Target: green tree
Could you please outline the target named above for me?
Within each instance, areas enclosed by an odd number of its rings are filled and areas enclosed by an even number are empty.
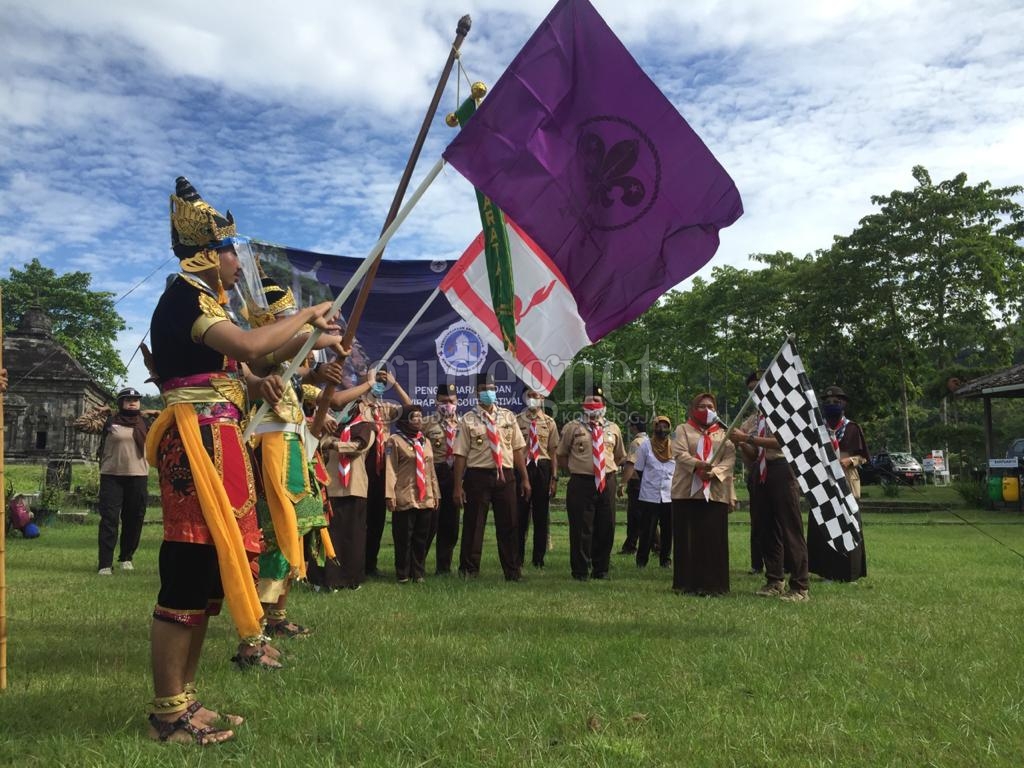
[[[8,278],[0,278],[0,286],[3,292],[3,321],[5,329],[15,327],[26,309],[34,305],[43,308],[53,320],[53,337],[68,350],[97,381],[112,391],[117,380],[126,374],[126,369],[114,347],[117,333],[125,329],[125,322],[115,310],[112,293],[90,290],[92,276],[85,272],[71,272],[61,275],[34,259],[22,269],[12,268]]]

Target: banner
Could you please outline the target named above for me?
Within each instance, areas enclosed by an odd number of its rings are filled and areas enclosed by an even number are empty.
[[[491,347],[483,335],[457,313],[444,294],[439,294],[386,366],[414,401],[431,411],[438,383],[450,382],[456,384],[460,412],[475,406],[475,381],[477,373],[488,370],[493,374],[498,392],[498,404],[517,412],[522,408],[522,384],[500,354]],[[346,365],[346,386],[353,386],[365,380],[366,372],[390,346],[401,331],[454,265],[454,261],[382,260],[353,344],[353,353]],[[362,262],[359,258],[323,254],[275,245],[254,240],[252,246],[266,273],[284,287],[290,286],[300,306],[332,300]],[[385,399],[394,399],[393,393],[386,393]]]

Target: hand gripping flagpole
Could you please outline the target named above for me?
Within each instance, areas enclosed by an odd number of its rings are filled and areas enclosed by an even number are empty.
[[[744,416],[745,417],[750,405],[754,403],[753,396],[753,389],[748,393],[748,397],[741,408],[737,411],[736,415],[726,429],[727,438],[718,445],[710,458],[709,463],[714,464],[720,456],[725,447],[725,443],[728,438],[728,433],[734,429]],[[793,341],[793,335],[789,334],[777,353],[772,359],[772,363],[777,359],[786,345]]]
[[[471,27],[471,16],[465,15],[459,20],[454,40],[431,101],[408,159],[384,224],[386,229],[395,217],[403,199],[430,127],[461,46]],[[378,269],[382,250],[374,260],[370,267],[352,310],[348,318],[342,342],[343,347],[350,349]],[[321,435],[336,385],[328,383],[324,388],[319,399],[311,428],[314,435]]]
[[[382,253],[388,242],[418,202],[427,189],[440,173],[444,165],[444,160],[440,157],[409,199],[386,229],[334,301],[327,316],[335,315],[354,290],[356,286],[373,265],[377,257]],[[302,364],[322,332],[319,328],[315,328],[306,340],[299,352],[295,354],[286,369],[281,375],[284,380],[288,382]],[[265,416],[270,405],[265,401],[247,424],[243,439],[247,441],[252,437],[256,428]]]

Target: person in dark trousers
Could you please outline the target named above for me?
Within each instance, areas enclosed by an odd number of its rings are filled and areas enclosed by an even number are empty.
[[[559,442],[559,430],[553,418],[543,411],[544,397],[534,389],[528,387],[524,392],[524,401],[527,407],[517,416],[518,424],[526,442],[526,467],[533,493],[527,500],[520,492],[518,504],[519,559],[525,564],[526,545],[531,519],[533,523],[533,540],[531,562],[534,568],[543,568],[549,535],[549,513],[550,501],[557,491],[557,470],[551,464]]]
[[[626,538],[618,554],[623,555],[636,554],[641,524],[640,520],[641,514],[638,498],[643,475],[634,469],[629,475],[629,479],[625,480],[628,469],[635,465],[638,449],[649,439],[646,430],[646,423],[641,417],[629,420],[628,427],[631,439],[627,451],[627,458],[623,463],[624,479],[617,489],[618,496],[622,496],[624,487],[627,501],[626,518]]]
[[[559,466],[571,474],[566,491],[566,505],[569,524],[571,573],[575,580],[585,581],[591,578],[601,580],[609,578],[610,559],[615,529],[616,475],[618,467],[626,458],[626,451],[619,427],[605,418],[606,410],[603,388],[594,386],[592,393],[583,400],[581,418],[564,426],[557,451]]]
[[[464,415],[454,452],[454,499],[457,506],[465,505],[459,571],[461,576],[471,578],[479,575],[484,533],[488,511],[493,506],[499,558],[505,579],[517,583],[522,578],[518,544],[515,467],[524,479],[519,491],[529,498],[531,491],[524,458],[526,444],[514,414],[509,410],[497,406],[497,394],[493,377],[487,372],[478,376],[476,388],[478,408]]]
[[[145,443],[152,415],[141,412],[141,393],[128,386],[117,393],[117,411],[113,413],[109,407],[96,408],[74,422],[75,429],[83,432],[101,435],[99,454],[100,466],[98,558],[98,574],[102,576],[112,575],[114,550],[118,540],[118,530],[120,522],[120,535],[118,561],[122,571],[134,571],[133,558],[139,544],[146,511],[149,467],[145,457]]]
[[[801,602],[809,601],[808,580],[808,556],[799,504],[800,494],[796,479],[781,450],[780,443],[768,426],[763,413],[758,412],[740,428],[734,429],[727,436],[742,451],[745,463],[751,468],[751,516],[758,521],[765,571],[766,583],[756,594],[763,597],[781,597],[784,601]],[[786,563],[791,564],[788,591],[784,583],[784,568]],[[748,389],[756,386],[758,377],[755,371],[748,378]]]
[[[438,385],[435,398],[435,413],[424,419],[423,434],[431,443],[435,472],[438,480],[440,496],[439,504],[432,521],[432,528],[428,543],[428,552],[431,539],[435,546],[435,575],[450,575],[453,555],[459,536],[460,513],[453,499],[454,485],[454,448],[462,422],[457,413],[458,402],[456,386],[451,382]]]
[[[672,433],[671,420],[665,416],[659,416],[654,419],[652,436],[637,449],[634,463],[627,463],[621,483],[628,483],[633,473],[639,473],[642,479],[639,494],[640,522],[636,561],[637,568],[645,568],[648,563],[656,530],[660,524],[664,541],[670,542],[672,538],[671,531],[672,500],[671,491],[676,462],[672,459],[670,439]],[[661,568],[672,567],[671,547],[665,546],[658,552]]]

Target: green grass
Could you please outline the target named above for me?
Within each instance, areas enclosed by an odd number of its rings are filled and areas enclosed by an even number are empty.
[[[869,578],[853,585],[812,581],[812,602],[798,606],[752,596],[761,581],[745,574],[748,528],[738,513],[731,527],[733,594],[714,600],[671,594],[669,573],[656,567],[639,573],[627,557],[615,557],[612,581],[579,584],[569,579],[565,527],[557,527],[547,570],[510,585],[501,580],[492,533],[486,538],[483,576],[477,581],[431,578],[420,587],[379,580],[354,593],[323,595],[296,589],[290,614],[316,631],[310,639],[286,643],[288,669],[273,673],[241,673],[227,664],[236,642],[227,615],[213,621],[199,678],[203,699],[216,708],[248,716],[235,741],[205,750],[151,743],[145,739],[143,708],[149,698],[148,621],[157,589],[155,562],[161,526],[146,526],[135,573],[95,576],[95,525],[46,527],[38,541],[8,540],[9,689],[0,696],[0,763],[38,766],[277,765],[428,766],[1019,766],[1024,764],[1024,702],[1021,580],[1024,548],[1024,519],[1015,515],[961,511],[1002,545],[946,512],[866,516]]]

